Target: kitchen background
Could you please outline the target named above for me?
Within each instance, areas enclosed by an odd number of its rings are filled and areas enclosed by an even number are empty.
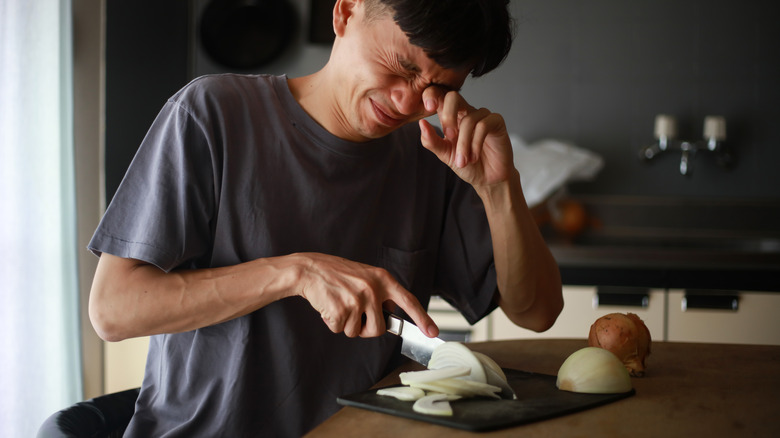
[[[548,138],[562,139],[601,155],[605,165],[593,181],[569,183],[568,192],[574,196],[638,199],[682,199],[681,208],[704,201],[757,202],[750,214],[761,216],[765,205],[777,206],[780,201],[780,65],[780,12],[771,1],[703,0],[554,0],[511,0],[511,8],[518,24],[514,48],[503,66],[485,77],[468,81],[462,92],[474,106],[484,106],[505,116],[509,130],[529,143]],[[198,26],[209,1],[109,0],[106,4],[106,113],[105,142],[106,198],[111,198],[148,127],[167,98],[193,78],[205,74],[227,72],[302,75],[314,72],[327,61],[330,49],[328,38],[332,0],[289,0],[294,9],[295,32],[277,59],[254,69],[236,69],[216,63],[199,42]],[[643,307],[593,306],[600,284],[566,286],[566,308],[554,328],[541,336],[586,338],[589,325],[601,314],[614,311],[633,311],[646,320],[655,340],[723,342],[780,343],[775,315],[780,308],[780,294],[753,292],[739,294],[740,311],[680,311],[688,292],[680,289],[638,288]],[[705,115],[722,115],[727,121],[727,141],[737,161],[731,169],[722,168],[710,152],[695,155],[691,175],[680,175],[680,151],[668,151],[648,162],[639,159],[639,149],[654,142],[654,118],[660,113],[676,117],[681,140],[701,140]],[[106,392],[138,385],[146,347],[144,339],[105,345]],[[438,322],[451,334],[475,340],[539,336],[513,327],[498,314],[470,328],[440,300],[431,303]]]
[[[484,106],[505,116],[509,130],[529,142],[545,138],[559,138],[596,152],[604,158],[605,166],[594,181],[573,183],[569,189],[574,193],[646,196],[720,197],[780,199],[780,78],[780,10],[767,0],[743,2],[736,0],[633,0],[629,2],[618,0],[513,0],[510,5],[517,22],[517,35],[511,55],[498,70],[482,78],[468,80],[462,94],[476,106]],[[288,0],[296,11],[297,31],[278,59],[251,70],[232,69],[213,62],[200,45],[196,27],[208,1],[114,0],[107,2],[106,127],[107,197],[111,197],[146,130],[166,99],[195,76],[230,71],[301,75],[313,72],[327,61],[330,45],[310,42],[310,24],[330,26],[330,0]],[[723,115],[727,123],[727,143],[738,160],[730,171],[717,165],[712,154],[700,153],[694,159],[692,174],[684,178],[679,171],[680,152],[668,152],[647,163],[638,159],[639,148],[652,144],[655,115],[668,114],[677,118],[680,139],[700,140],[706,115]],[[311,16],[320,8],[326,14]]]

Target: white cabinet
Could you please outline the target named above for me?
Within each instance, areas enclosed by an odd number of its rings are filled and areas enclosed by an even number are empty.
[[[468,342],[477,342],[489,340],[490,325],[491,321],[489,317],[483,319],[473,326],[469,324],[463,316],[443,299],[437,296],[433,296],[430,301],[428,309],[429,314],[436,323],[440,331],[440,337],[446,340],[452,340]]]
[[[564,308],[553,327],[541,334],[515,326],[499,308],[472,328],[454,309],[441,299],[432,301],[430,313],[443,331],[456,335],[468,334],[470,341],[553,338],[587,339],[590,327],[597,318],[609,313],[635,313],[646,323],[653,341],[701,342],[780,345],[780,293],[758,292],[688,291],[677,289],[650,289],[642,306],[606,305],[597,302],[597,288],[590,286],[565,286],[563,290]],[[727,304],[724,309],[701,308],[694,302],[698,297],[704,306]],[[731,294],[736,300],[736,309],[728,308]]]
[[[149,337],[127,339],[120,342],[110,343],[106,341],[104,351],[104,393],[111,393],[133,388],[140,387],[143,379],[149,342]]]
[[[669,289],[668,340],[686,342],[737,343],[780,345],[780,294],[765,292],[738,292],[737,310],[723,309],[691,308],[690,304],[683,309],[684,290]]]
[[[635,313],[644,321],[651,333],[653,339],[662,340],[664,335],[664,317],[665,299],[663,290],[650,290],[645,307],[598,304],[596,287],[586,286],[567,286],[563,288],[564,308],[552,328],[542,333],[538,333],[518,327],[514,324],[498,309],[490,315],[491,323],[491,340],[514,339],[562,338],[587,339],[592,324],[600,317],[610,313]]]

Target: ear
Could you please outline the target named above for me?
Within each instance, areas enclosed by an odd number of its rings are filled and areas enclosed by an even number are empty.
[[[336,36],[341,37],[344,35],[348,21],[355,16],[359,7],[363,7],[363,0],[337,0],[334,6],[333,15],[333,27]]]

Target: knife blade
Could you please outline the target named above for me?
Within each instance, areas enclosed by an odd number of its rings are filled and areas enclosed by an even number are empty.
[[[402,338],[402,344],[401,353],[405,356],[423,365],[427,368],[434,350],[438,346],[446,342],[438,337],[430,338],[423,333],[416,325],[406,320],[383,309],[387,331]],[[506,380],[506,378],[501,376],[489,366],[484,366],[485,371],[488,376],[488,382],[500,387],[501,389],[499,396],[504,399],[518,399],[513,389]]]
[[[434,349],[445,342],[445,341],[437,337],[431,339],[427,336],[414,324],[398,316],[384,310],[385,323],[387,331],[402,338],[401,354],[427,367],[429,363]]]

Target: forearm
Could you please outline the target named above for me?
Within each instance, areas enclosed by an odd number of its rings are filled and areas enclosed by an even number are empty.
[[[89,312],[94,327],[102,338],[111,341],[162,333],[171,333],[187,331],[229,320],[249,313],[295,292],[291,285],[292,279],[295,275],[292,260],[281,258],[262,259],[229,267],[195,270],[178,270],[166,273],[154,266],[135,260],[120,258],[104,253],[100,259],[90,295]]]
[[[477,190],[484,203],[491,233],[499,293],[498,301],[501,308],[515,324],[537,331],[544,331],[553,324],[563,306],[560,275],[557,264],[544,241],[523,197],[519,174],[514,170],[507,181]]]
[[[89,314],[94,327],[102,338],[111,341],[146,335],[188,331],[215,324],[245,315],[274,302],[290,296],[302,296],[321,315],[325,324],[335,333],[343,332],[348,336],[374,337],[385,333],[382,305],[388,301],[397,304],[430,336],[437,336],[438,330],[415,296],[405,289],[384,269],[321,253],[298,253],[276,257],[262,258],[229,267],[193,270],[178,270],[167,273],[145,262],[102,254],[90,294]]]

